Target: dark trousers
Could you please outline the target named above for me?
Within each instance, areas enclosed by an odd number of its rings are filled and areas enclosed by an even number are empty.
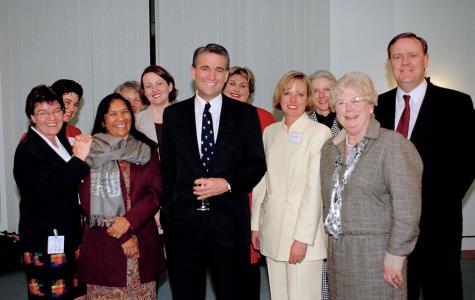
[[[252,300],[260,300],[260,286],[261,282],[260,277],[261,277],[260,270],[260,263],[251,264],[249,261],[245,267],[243,279],[243,284],[240,290],[240,294],[239,299]]]
[[[437,237],[434,236],[429,239],[422,236],[419,239],[414,250],[408,257],[408,300],[419,300],[421,292],[424,300],[436,300],[440,299],[463,300],[463,295],[462,278],[460,262],[461,246],[461,238],[448,238],[441,235]]]
[[[240,246],[232,247],[228,247],[220,245],[217,240],[212,226],[208,223],[207,212],[204,212],[199,218],[190,224],[179,226],[171,226],[165,236],[168,265],[168,271],[173,298],[175,300],[201,300],[205,299],[206,287],[206,273],[208,268],[210,271],[217,300],[239,299],[239,292],[243,285],[243,280],[244,268],[249,261],[249,251],[247,243]]]

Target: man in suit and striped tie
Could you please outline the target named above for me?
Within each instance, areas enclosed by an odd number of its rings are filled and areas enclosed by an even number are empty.
[[[408,291],[409,299],[419,299],[421,291],[425,300],[436,299],[463,299],[460,263],[462,228],[462,199],[475,178],[475,156],[472,148],[465,145],[473,136],[475,129],[475,113],[471,97],[463,93],[434,85],[424,76],[429,59],[427,42],[416,34],[407,32],[395,36],[390,42],[387,49],[388,61],[397,84],[396,88],[380,95],[374,113],[381,126],[390,129],[395,129],[413,142],[422,158],[424,166],[422,181],[422,211],[420,223],[420,235],[414,251],[408,258]]]

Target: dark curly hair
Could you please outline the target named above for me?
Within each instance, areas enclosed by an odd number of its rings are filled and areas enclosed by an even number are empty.
[[[57,95],[53,89],[45,85],[38,85],[33,88],[28,95],[26,101],[25,112],[29,120],[31,125],[33,125],[31,118],[32,115],[34,115],[34,110],[36,106],[40,103],[47,102],[47,103],[58,102],[62,110],[64,110],[64,103],[61,97]]]

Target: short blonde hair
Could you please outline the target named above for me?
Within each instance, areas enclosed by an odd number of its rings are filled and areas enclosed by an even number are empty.
[[[302,81],[306,87],[307,91],[307,111],[312,100],[313,96],[311,90],[311,84],[309,79],[304,72],[296,71],[289,71],[283,75],[277,84],[274,94],[273,99],[273,107],[281,110],[281,100],[282,96],[286,89],[296,81]]]
[[[336,83],[331,91],[330,96],[329,104],[332,111],[335,111],[335,104],[340,95],[343,94],[346,89],[351,89],[355,91],[360,96],[364,97],[368,97],[370,103],[377,107],[378,94],[370,77],[362,72],[355,71],[344,74]]]
[[[314,79],[321,78],[325,78],[332,82],[333,84],[337,81],[335,77],[330,71],[324,70],[317,70],[309,76],[310,81],[313,81]]]

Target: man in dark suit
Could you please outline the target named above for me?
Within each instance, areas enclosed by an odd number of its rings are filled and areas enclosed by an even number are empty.
[[[408,258],[408,281],[409,299],[419,299],[421,291],[425,300],[436,299],[463,299],[460,263],[462,228],[462,199],[475,178],[475,158],[472,147],[466,145],[473,137],[475,130],[475,113],[470,96],[460,92],[436,86],[425,77],[425,71],[429,59],[426,40],[412,33],[402,33],[393,38],[388,45],[388,61],[398,86],[394,89],[380,95],[374,112],[377,119],[384,128],[397,129],[414,143],[423,160],[424,166],[422,182],[422,211],[420,223],[420,235],[414,251]]]
[[[165,199],[161,215],[165,236],[170,282],[174,299],[205,299],[206,279],[206,269],[210,268],[217,299],[237,299],[242,275],[242,268],[249,263],[250,222],[248,194],[266,172],[266,166],[258,116],[255,107],[231,99],[221,94],[224,85],[228,77],[229,63],[229,56],[225,48],[215,43],[195,49],[191,70],[191,74],[197,90],[195,96],[168,107],[164,112],[162,164],[163,184]]]

